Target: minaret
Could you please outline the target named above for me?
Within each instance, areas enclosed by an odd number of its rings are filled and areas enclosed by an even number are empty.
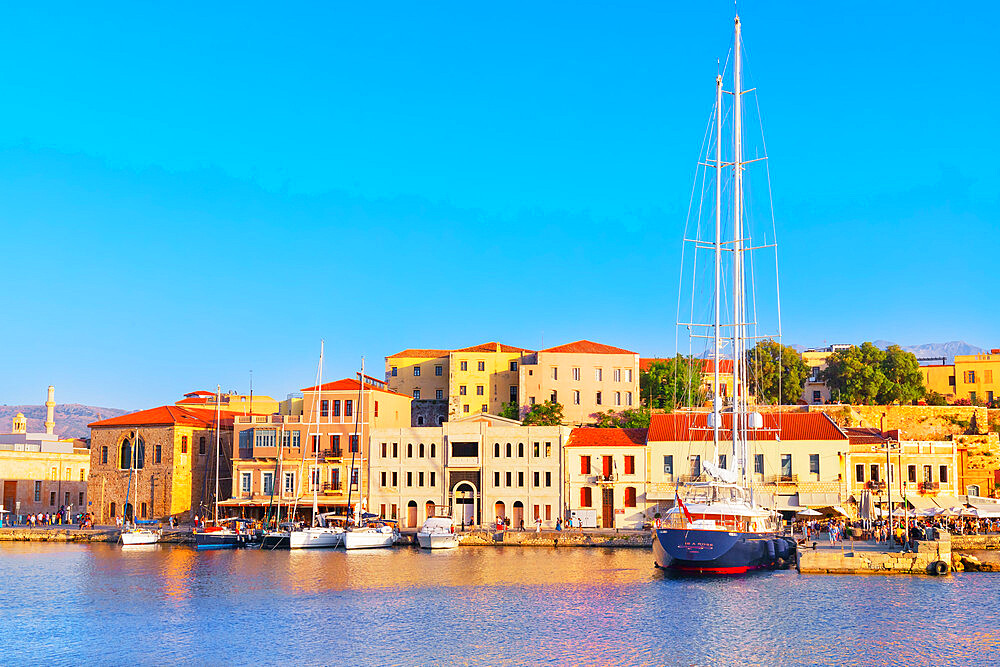
[[[54,397],[54,386],[50,385],[48,388],[48,393],[47,400],[45,404],[47,410],[46,414],[45,429],[46,433],[51,435],[54,434],[54,426],[55,428],[54,415],[55,404]]]

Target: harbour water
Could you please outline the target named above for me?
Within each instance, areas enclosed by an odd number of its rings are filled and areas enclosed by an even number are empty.
[[[649,549],[468,548],[432,553],[406,548],[346,554],[342,551],[262,552],[257,550],[200,552],[185,546],[121,547],[103,544],[8,543],[0,546],[0,563],[6,583],[0,602],[0,643],[4,664],[125,664],[129,663],[268,664],[291,660],[298,664],[377,665],[467,664],[472,665],[583,664],[620,665],[947,665],[1000,664],[1000,627],[996,604],[1000,574],[968,573],[948,577],[812,576],[783,571],[731,578],[677,578],[655,570]]]

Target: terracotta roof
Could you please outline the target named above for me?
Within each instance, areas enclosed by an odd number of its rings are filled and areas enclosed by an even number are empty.
[[[455,352],[501,352],[506,353],[529,352],[532,351],[524,348],[506,345],[496,342],[489,342],[483,344],[465,348],[453,350]]]
[[[586,340],[581,340],[575,342],[542,350],[539,352],[556,353],[571,353],[594,354],[637,354],[628,350]]]
[[[408,349],[391,355],[387,357],[387,359],[396,358],[436,358],[448,356],[451,350],[433,349]]]
[[[301,389],[302,392],[333,391],[360,391],[360,382],[355,379],[346,378],[339,380],[325,383],[320,386],[313,386]],[[403,394],[379,387],[366,382],[366,390],[375,391],[412,398]]]
[[[779,434],[782,441],[806,440],[838,440],[847,441],[848,437],[829,416],[823,413],[763,413],[764,428],[754,432],[754,440],[774,440]],[[659,442],[710,441],[713,434],[707,427],[707,413],[673,413],[669,414],[652,414],[648,440]],[[723,429],[731,428],[732,414],[722,414]]]
[[[153,425],[166,425],[179,424],[202,427],[213,427],[215,422],[215,411],[174,406],[162,406],[154,408],[148,409],[90,423],[88,427],[134,426]],[[233,414],[228,411],[222,411],[225,416],[229,417]]]
[[[607,428],[583,427],[573,429],[565,446],[594,447],[629,446],[646,446],[647,429],[639,428],[626,429],[620,428]]]
[[[189,395],[184,398],[176,402],[178,405],[183,404],[194,404],[203,405],[207,403],[210,397],[204,396],[193,396]]]
[[[865,427],[845,427],[842,429],[848,436],[849,440],[852,445],[883,445],[891,440],[899,441],[900,437],[900,431],[895,429],[884,432],[877,428]]]

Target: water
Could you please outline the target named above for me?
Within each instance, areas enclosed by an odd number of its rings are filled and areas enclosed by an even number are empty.
[[[1000,664],[999,574],[967,573],[943,578],[899,576],[805,576],[789,571],[725,579],[673,578],[655,570],[649,550],[504,548],[474,547],[435,553],[404,549],[358,552],[196,551],[186,547],[134,547],[9,542],[0,547],[0,567],[6,576],[0,611],[0,660],[3,664],[266,663],[361,665],[464,664],[468,665],[589,664],[612,665],[941,665]]]

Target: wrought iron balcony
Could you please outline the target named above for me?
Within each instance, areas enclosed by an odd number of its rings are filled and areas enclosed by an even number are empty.
[[[940,488],[940,483],[932,481],[925,481],[920,483],[918,488],[920,493],[937,492]]]

